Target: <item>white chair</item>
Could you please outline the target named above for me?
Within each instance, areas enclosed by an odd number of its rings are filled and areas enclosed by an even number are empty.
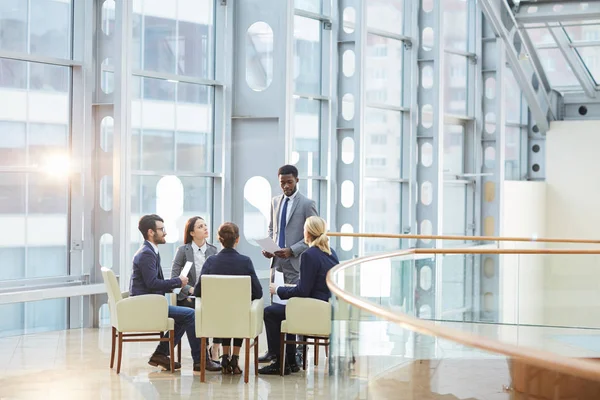
[[[249,276],[203,275],[201,279],[201,298],[196,298],[196,334],[201,340],[201,349],[206,349],[206,338],[245,338],[245,355],[244,382],[248,383],[249,371],[250,348],[254,346],[254,363],[255,375],[258,371],[258,338],[263,328],[263,317],[264,307],[262,299],[251,301],[251,281]],[[206,351],[201,351],[201,382],[205,382]],[[251,345],[250,339],[254,339]]]
[[[327,352],[330,343],[329,340],[331,332],[331,318],[332,312],[331,303],[311,298],[292,298],[288,300],[286,307],[286,320],[282,321],[281,325],[280,348],[280,366],[281,376],[284,376],[285,356],[285,344],[303,344],[303,368],[305,371],[307,362],[306,351],[307,344],[314,344],[314,364],[318,366],[318,361],[319,345],[325,346]],[[304,340],[287,340],[285,336],[288,334],[304,336]],[[323,343],[319,342],[323,339]]]
[[[160,295],[144,295],[132,297],[128,297],[128,293],[121,293],[117,280],[113,271],[107,268],[102,268],[102,274],[107,291],[112,329],[111,354],[110,368],[114,368],[115,342],[118,338],[118,349],[117,374],[120,373],[122,354],[122,346],[124,342],[168,341],[170,345],[171,362],[170,369],[174,373],[174,320],[168,317],[168,308],[167,299]],[[165,331],[169,331],[169,338],[163,337]],[[152,336],[158,336],[158,338],[148,338]]]

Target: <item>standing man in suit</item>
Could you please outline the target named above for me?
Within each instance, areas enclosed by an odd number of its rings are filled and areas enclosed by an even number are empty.
[[[179,287],[184,288],[188,283],[188,277],[181,276],[165,280],[162,269],[158,245],[166,243],[166,232],[163,219],[155,214],[143,216],[139,221],[138,228],[145,240],[142,246],[136,253],[133,260],[132,274],[130,284],[130,296],[153,294],[163,295]],[[200,371],[200,342],[195,333],[195,310],[190,308],[170,305],[168,311],[168,317],[174,319],[175,327],[175,345],[179,344],[182,336],[186,332],[190,346],[195,370]],[[160,366],[165,369],[170,370],[169,348],[167,342],[160,342],[148,363],[153,366]],[[175,369],[181,368],[180,363],[175,363]]]
[[[283,192],[281,195],[272,198],[268,234],[278,245],[281,249],[273,254],[263,250],[262,254],[267,258],[271,259],[271,268],[283,273],[285,284],[297,284],[300,274],[300,256],[308,247],[304,240],[304,223],[309,216],[318,216],[315,202],[302,195],[298,190],[298,171],[296,167],[291,165],[285,165],[278,169],[279,182]],[[269,362],[275,359],[276,355],[268,352],[259,358],[259,362]]]

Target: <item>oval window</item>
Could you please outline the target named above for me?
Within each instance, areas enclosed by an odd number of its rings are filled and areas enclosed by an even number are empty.
[[[269,87],[273,78],[273,60],[274,38],[272,29],[266,22],[256,22],[248,28],[246,39],[246,81],[250,88],[256,91],[263,91]]]
[[[247,242],[254,246],[258,246],[254,240],[264,238],[265,234],[268,230],[271,196],[271,186],[268,180],[261,176],[253,176],[244,184],[244,201],[243,234]]]

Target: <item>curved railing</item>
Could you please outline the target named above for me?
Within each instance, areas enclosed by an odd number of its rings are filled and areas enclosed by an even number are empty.
[[[432,320],[425,320],[409,313],[391,309],[370,299],[365,298],[341,285],[336,277],[348,270],[379,260],[417,257],[419,255],[484,254],[511,255],[600,255],[600,249],[543,248],[531,249],[471,248],[429,249],[425,248],[412,248],[354,259],[340,264],[332,269],[327,276],[327,284],[333,294],[334,302],[334,320],[337,306],[344,303],[360,312],[369,314],[377,319],[398,325],[402,330],[439,339],[443,339],[467,347],[506,357],[509,368],[513,388],[520,385],[515,383],[517,366],[526,366],[524,381],[528,384],[539,378],[538,388],[534,398],[545,399],[541,381],[546,372],[554,374],[551,380],[555,396],[550,398],[564,398],[556,395],[561,389],[572,394],[584,387],[587,393],[597,393],[599,397],[580,396],[571,398],[600,398],[600,363],[589,359],[572,357],[539,348],[517,345],[448,326]],[[600,244],[599,240],[531,238],[504,238],[488,237],[399,235],[347,233],[330,232],[329,236],[343,236],[406,239],[457,240],[488,242],[523,242],[581,244]],[[584,380],[586,385],[575,385],[580,389],[573,389],[573,379]],[[524,388],[522,384],[518,392],[533,395],[530,388]],[[564,389],[565,382],[569,382],[570,388]],[[535,368],[537,372],[532,375],[531,368]],[[334,348],[333,353],[334,360],[336,352]],[[600,344],[600,332],[598,338]]]

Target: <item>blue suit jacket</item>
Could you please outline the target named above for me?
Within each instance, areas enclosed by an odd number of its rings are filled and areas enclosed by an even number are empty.
[[[160,258],[148,241],[145,241],[141,248],[135,254],[133,260],[133,265],[129,291],[131,296],[150,294],[158,294],[163,295],[173,289],[180,287],[182,283],[179,277],[171,279],[165,280],[160,263]]]
[[[285,300],[294,297],[314,298],[319,300],[328,301],[330,297],[331,293],[326,284],[326,275],[330,269],[339,263],[338,258],[333,248],[331,256],[316,247],[311,247],[302,253],[300,265],[300,279],[297,285],[293,287],[286,287],[282,286],[278,288],[277,293],[280,298]]]
[[[252,300],[259,299],[263,297],[263,291],[250,258],[237,252],[235,249],[223,248],[218,254],[208,257],[203,265],[198,281],[194,289],[194,296],[201,297],[201,279],[203,275],[226,275],[249,276],[251,277]]]

